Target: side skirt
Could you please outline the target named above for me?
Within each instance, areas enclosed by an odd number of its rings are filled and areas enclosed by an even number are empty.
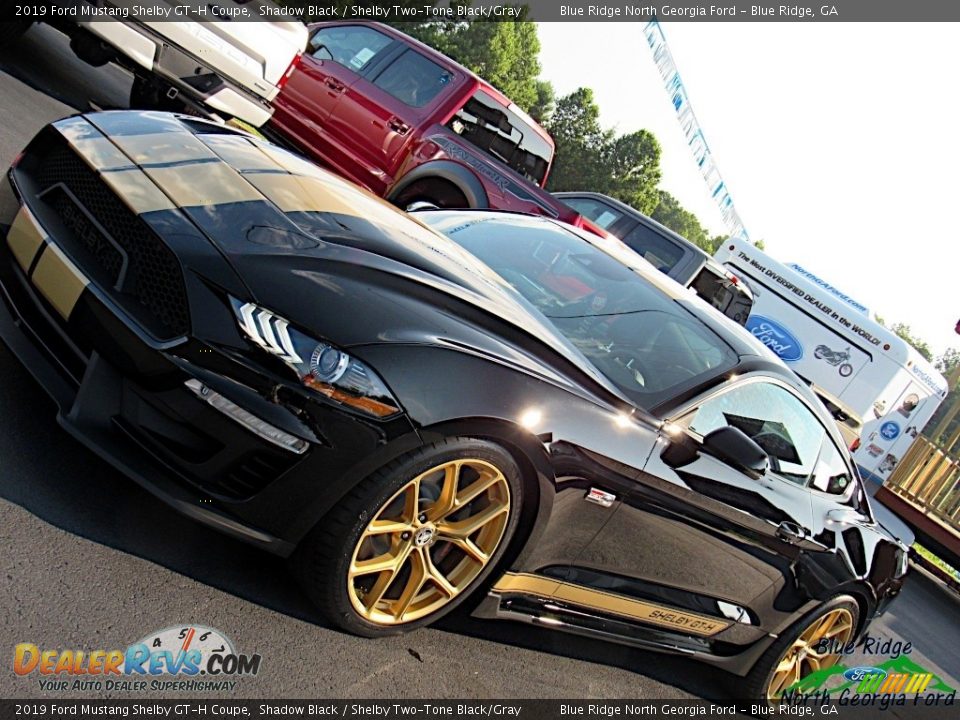
[[[632,647],[690,657],[740,675],[745,675],[775,638],[768,636],[732,655],[717,655],[709,639],[734,624],[730,621],[689,612],[643,600],[634,599],[538,575],[521,573],[506,573],[497,582],[473,614],[477,618],[511,620]]]

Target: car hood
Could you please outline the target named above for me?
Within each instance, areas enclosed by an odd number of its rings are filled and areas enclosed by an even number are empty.
[[[377,197],[294,154],[242,132],[197,119],[154,112],[109,112],[84,115],[55,125],[81,155],[100,172],[139,170],[162,195],[145,204],[143,181],[114,184],[113,189],[142,214],[180,212],[192,220],[242,279],[253,301],[346,347],[404,338],[394,330],[410,323],[411,296],[455,317],[467,306],[534,338],[578,367],[609,392],[623,397],[556,328],[490,268],[455,243]],[[377,321],[350,321],[361,314],[377,316]]]

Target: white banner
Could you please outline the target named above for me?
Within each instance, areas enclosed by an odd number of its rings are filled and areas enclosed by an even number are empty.
[[[720,174],[704,135],[695,115],[659,22],[654,18],[645,25],[644,32],[655,62],[664,82],[689,147],[707,185],[712,197],[718,206],[725,224],[733,238],[740,238],[751,241],[734,206],[732,197]]]

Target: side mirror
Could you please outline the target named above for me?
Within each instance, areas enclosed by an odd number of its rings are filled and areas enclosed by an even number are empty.
[[[703,438],[703,448],[712,455],[722,461],[755,477],[763,475],[769,467],[769,459],[767,453],[752,439],[739,429],[731,426],[724,426],[712,431]]]

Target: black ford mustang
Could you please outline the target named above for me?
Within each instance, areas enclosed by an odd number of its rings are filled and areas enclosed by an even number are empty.
[[[856,637],[900,589],[907,562],[904,548],[875,523],[859,478],[830,417],[808,389],[742,330],[612,241],[606,241],[551,222],[497,213],[441,211],[424,216],[434,229],[291,154],[228,128],[161,113],[103,113],[67,118],[44,129],[15,162],[0,197],[0,336],[57,402],[63,427],[159,497],[196,519],[291,559],[305,587],[330,623],[373,637],[427,625],[478,591],[475,615],[537,623],[607,640],[689,655],[745,676],[741,696],[775,698],[805,674],[836,661],[838,647]]]

